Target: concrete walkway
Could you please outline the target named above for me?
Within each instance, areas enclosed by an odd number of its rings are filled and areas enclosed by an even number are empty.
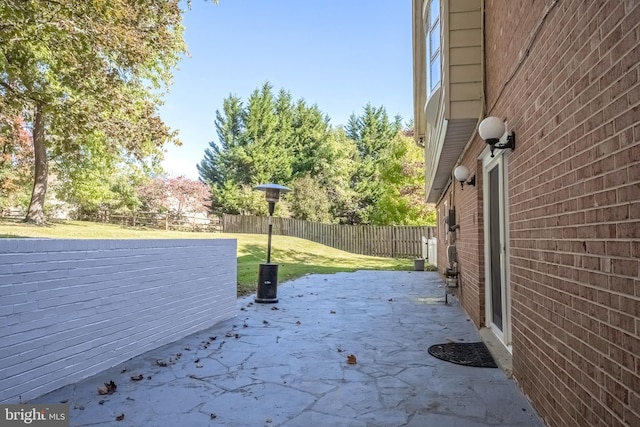
[[[71,407],[71,426],[97,425],[166,427],[231,426],[253,427],[378,426],[543,426],[519,388],[500,369],[465,367],[436,359],[426,352],[430,345],[452,341],[471,342],[480,340],[479,334],[453,297],[445,306],[443,284],[436,272],[362,272],[307,276],[281,285],[278,290],[279,304],[255,304],[252,297],[239,298],[237,317],[174,343],[144,354],[95,376],[40,397],[34,403],[68,403]],[[98,395],[98,387],[112,381],[118,386],[114,394]],[[356,356],[356,364],[346,363],[349,355]]]

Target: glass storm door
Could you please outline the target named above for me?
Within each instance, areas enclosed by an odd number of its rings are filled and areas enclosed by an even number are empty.
[[[484,226],[485,258],[485,292],[486,324],[505,345],[510,349],[510,336],[511,332],[510,317],[510,304],[508,247],[507,200],[507,190],[505,156],[496,154],[493,159],[488,154],[483,157]]]
[[[500,220],[499,182],[500,176],[499,167],[494,167],[489,172],[489,222],[490,260],[489,258],[490,269],[489,274],[491,279],[490,283],[491,317],[492,322],[500,331],[504,331],[503,324],[503,315],[502,304],[503,294],[502,290],[503,284],[502,276],[501,259],[502,246],[500,236],[501,235]]]

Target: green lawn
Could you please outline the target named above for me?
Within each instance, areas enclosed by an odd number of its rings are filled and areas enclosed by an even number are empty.
[[[20,237],[98,239],[157,239],[202,238],[227,238],[238,239],[238,295],[245,295],[255,292],[258,273],[258,264],[266,261],[267,236],[250,234],[206,233],[182,232],[131,228],[114,225],[75,221],[57,222],[42,226],[29,225],[13,220],[0,220],[0,238],[11,238]],[[366,269],[373,270],[413,270],[413,259],[396,259],[366,256],[349,253],[299,238],[274,235],[272,239],[272,262],[279,264],[278,278],[279,283],[313,273],[333,273]]]

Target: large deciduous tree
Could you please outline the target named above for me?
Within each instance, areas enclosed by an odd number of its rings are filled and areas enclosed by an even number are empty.
[[[183,38],[182,15],[178,0],[81,0],[5,0],[0,3],[0,115],[23,114],[32,127],[34,150],[34,184],[26,221],[40,223],[44,221],[43,208],[47,185],[49,158],[73,152],[82,161],[83,147],[87,135],[93,135],[104,143],[104,151],[129,153],[138,158],[145,157],[176,137],[159,118],[157,110],[161,93],[168,87],[172,69],[186,49]]]
[[[380,196],[370,210],[369,217],[372,224],[381,225],[424,225],[435,226],[435,211],[432,206],[426,203],[424,183],[424,151],[416,145],[411,137],[398,133],[390,142],[388,146],[381,151],[379,171],[382,191]]]

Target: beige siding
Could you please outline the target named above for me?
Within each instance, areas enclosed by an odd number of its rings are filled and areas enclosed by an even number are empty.
[[[478,115],[479,113],[478,104],[482,101],[478,100],[472,101],[467,100],[465,101],[455,101],[450,103],[451,112],[452,116],[461,117],[473,117],[474,114]]]
[[[451,13],[471,11],[480,11],[480,1],[460,0],[450,0],[449,5],[449,12]]]
[[[456,13],[451,13],[449,17],[449,30],[451,31],[468,29],[479,28],[479,23],[483,22],[482,21],[482,17],[479,9],[476,11],[472,11]]]
[[[481,30],[478,26],[478,28],[466,29],[454,30],[450,32],[449,47],[460,47],[477,46],[481,46]]]
[[[475,100],[479,101],[481,99],[482,91],[481,85],[477,83],[459,83],[451,84],[450,95],[450,101],[462,101]]]

